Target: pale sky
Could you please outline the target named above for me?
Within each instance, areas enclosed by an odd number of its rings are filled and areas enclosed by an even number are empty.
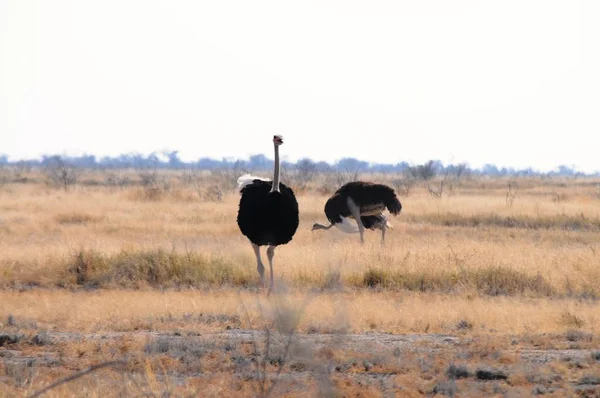
[[[165,150],[179,150],[183,159],[239,157],[262,153],[272,157],[272,134],[284,135],[283,156],[292,161],[304,157],[331,162],[348,156],[372,162],[395,163],[404,160],[417,164],[434,159],[479,167],[485,163],[550,170],[562,163],[587,172],[600,170],[600,0],[538,0],[300,1],[240,1],[56,0],[50,1],[0,0],[0,151],[14,159],[53,154],[112,156],[132,152],[145,154]]]

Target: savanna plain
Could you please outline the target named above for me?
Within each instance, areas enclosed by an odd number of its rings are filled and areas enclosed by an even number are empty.
[[[275,291],[268,297],[260,288],[253,250],[236,225],[239,196],[235,184],[238,171],[134,170],[78,170],[77,180],[53,180],[45,170],[4,168],[0,188],[0,397],[25,396],[70,397],[288,396],[367,397],[390,396],[600,396],[600,180],[587,177],[530,177],[440,176],[426,180],[402,174],[360,174],[358,179],[385,183],[395,188],[404,207],[382,245],[379,231],[366,231],[363,246],[357,234],[346,234],[336,229],[311,231],[313,222],[326,222],[323,207],[328,197],[349,177],[340,173],[304,174],[283,170],[282,181],[294,188],[300,207],[300,224],[294,239],[274,252]]]

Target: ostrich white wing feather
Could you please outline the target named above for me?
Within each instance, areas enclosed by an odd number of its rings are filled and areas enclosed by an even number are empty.
[[[341,217],[342,221],[341,223],[336,223],[335,226],[341,230],[346,233],[358,233],[359,231],[358,227],[355,221],[352,219],[345,217]]]
[[[262,177],[254,176],[250,174],[245,174],[241,176],[237,179],[237,181],[238,187],[240,191],[247,185],[252,183],[256,179],[264,181],[271,181],[271,179],[266,178]]]

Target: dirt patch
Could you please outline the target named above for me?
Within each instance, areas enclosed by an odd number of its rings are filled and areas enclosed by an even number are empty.
[[[600,388],[595,383],[584,383],[580,380],[596,380],[599,363],[592,350],[576,349],[554,350],[524,349],[500,344],[481,349],[482,343],[471,337],[436,334],[408,334],[400,335],[377,333],[353,334],[296,334],[290,339],[284,334],[238,329],[232,329],[214,333],[180,332],[171,333],[148,331],[90,333],[44,332],[43,345],[34,344],[35,338],[23,338],[20,342],[0,348],[0,355],[4,370],[1,380],[17,389],[30,386],[34,377],[45,369],[66,370],[71,373],[104,360],[124,359],[128,364],[122,371],[130,378],[142,378],[134,382],[139,386],[145,378],[142,363],[159,363],[167,370],[152,377],[170,388],[214,383],[216,379],[226,377],[233,391],[244,385],[258,385],[266,380],[266,385],[275,380],[277,385],[273,393],[288,393],[298,397],[303,392],[368,390],[388,394],[396,393],[437,394],[452,396],[458,393],[474,396],[497,392],[524,394],[557,393],[566,394],[579,392],[584,384],[587,392]]]

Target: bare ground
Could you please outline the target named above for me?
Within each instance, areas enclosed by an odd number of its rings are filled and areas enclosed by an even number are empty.
[[[243,385],[256,384],[256,389],[241,394],[259,395],[261,378],[275,382],[272,396],[418,396],[439,394],[449,396],[526,396],[543,394],[553,396],[600,396],[600,353],[591,348],[567,348],[563,349],[535,348],[538,343],[523,339],[469,335],[411,334],[400,335],[375,333],[351,334],[289,334],[270,331],[268,349],[265,331],[230,329],[212,333],[180,332],[170,333],[145,331],[96,333],[46,332],[28,335],[8,335],[13,341],[5,339],[0,349],[4,370],[0,375],[0,385],[13,386],[26,376],[18,373],[57,368],[69,369],[71,374],[98,362],[86,359],[92,352],[103,352],[105,360],[124,359],[125,368],[114,370],[132,375],[144,373],[138,364],[151,360],[170,364],[168,373],[156,373],[156,379],[168,389],[190,385],[197,385],[202,392],[198,396],[222,396],[226,389],[205,389],[201,386],[213,385],[226,374],[231,391],[242,390]],[[28,392],[44,387],[32,380]]]

